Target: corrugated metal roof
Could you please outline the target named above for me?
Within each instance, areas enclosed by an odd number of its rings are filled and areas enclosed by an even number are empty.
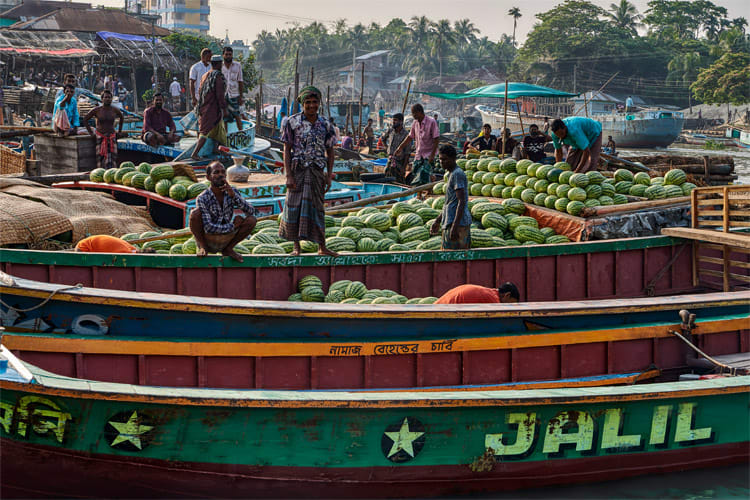
[[[2,18],[26,21],[49,13],[62,8],[81,9],[91,9],[92,5],[88,3],[76,3],[64,1],[25,0],[24,2],[0,14]]]
[[[389,50],[380,50],[372,52],[356,57],[356,60],[362,61],[387,54],[391,51]]]
[[[111,9],[82,9],[65,7],[58,9],[31,20],[14,24],[6,28],[12,30],[68,31],[85,32],[111,31],[120,33],[150,36],[152,32],[152,25],[136,17],[119,10]],[[155,36],[168,36],[172,31],[156,26],[153,30]]]

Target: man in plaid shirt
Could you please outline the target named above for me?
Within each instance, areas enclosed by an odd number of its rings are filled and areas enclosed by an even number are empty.
[[[206,168],[206,177],[211,183],[210,188],[202,192],[196,199],[196,208],[190,213],[189,227],[195,238],[198,248],[197,256],[202,257],[209,253],[220,253],[242,263],[243,257],[234,250],[235,245],[246,238],[255,226],[257,221],[254,208],[244,199],[236,189],[227,184],[225,167],[219,161],[215,161]]]

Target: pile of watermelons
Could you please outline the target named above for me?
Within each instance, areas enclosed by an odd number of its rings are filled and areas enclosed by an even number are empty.
[[[484,155],[477,158],[462,158],[457,161],[458,166],[465,170],[469,186],[470,195],[519,200],[528,203],[580,216],[584,208],[628,203],[627,195],[656,199],[686,196],[697,186],[686,181],[687,177],[684,171],[677,169],[670,170],[664,177],[651,177],[645,173],[634,174],[624,169],[617,170],[611,180],[598,171],[590,171],[585,174],[573,173],[569,164],[561,161],[552,166],[534,163],[529,160],[497,159],[490,155]],[[444,194],[446,183],[440,182],[433,189],[434,194]]]
[[[168,165],[158,165],[153,167],[145,161],[136,167],[132,162],[122,162],[119,168],[104,169],[98,168],[91,171],[89,177],[92,182],[100,182],[118,184],[146,190],[180,201],[195,198],[209,186],[208,182],[193,182],[188,176],[176,176],[173,168]]]
[[[367,207],[343,217],[325,216],[327,247],[336,252],[356,252],[367,253],[441,249],[441,236],[430,236],[430,228],[444,205],[444,197],[436,197],[421,201],[415,198],[407,202],[399,202],[387,209]],[[507,200],[503,203],[480,198],[468,201],[473,220],[471,231],[472,248],[485,248],[520,245],[566,243],[570,240],[564,235],[557,235],[552,228],[540,228],[538,222],[532,217],[522,216],[526,206],[518,200]],[[259,221],[250,236],[235,247],[236,252],[243,254],[286,254],[293,251],[293,242],[284,240],[278,235],[280,215],[277,219]],[[157,244],[159,249],[175,254],[195,254],[197,250],[193,237],[186,239],[173,239]],[[302,241],[300,246],[303,253],[317,253],[318,244],[307,241]],[[123,239],[134,239],[159,234],[124,235]]]
[[[291,295],[287,300],[292,301],[337,303],[354,304],[431,304],[437,301],[437,297],[414,298],[410,299],[391,290],[372,289],[368,290],[364,284],[358,281],[342,280],[331,283],[327,293],[324,291],[322,282],[317,276],[307,275],[298,281],[298,292]]]

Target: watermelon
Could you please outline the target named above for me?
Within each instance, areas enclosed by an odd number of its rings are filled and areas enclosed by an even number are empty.
[[[302,301],[302,297],[301,293],[293,293],[295,294],[290,295],[287,300],[289,301],[293,301],[297,302]]]
[[[331,284],[329,288],[329,293],[332,291],[341,291],[343,294],[348,285],[352,283],[350,280],[340,280]]]
[[[566,211],[571,215],[578,216],[582,211],[585,206],[583,202],[574,200],[568,203],[566,207]]]
[[[519,161],[518,161],[516,165],[516,170],[518,171],[524,169],[524,170],[528,168],[528,167],[534,163],[531,160],[527,159],[523,159]]]
[[[488,233],[494,237],[503,238],[504,232],[504,231],[496,227],[489,227],[485,229]]]
[[[689,182],[686,182],[682,184],[681,188],[684,196],[687,196],[691,194],[692,190],[696,189],[698,187],[694,184]]]
[[[481,229],[471,229],[470,233],[471,243],[471,248],[488,248],[493,246],[494,244],[492,235],[486,231]]]
[[[506,213],[523,214],[526,208],[524,203],[518,200],[511,198],[512,199],[507,199],[503,201],[503,205],[506,211]]]
[[[599,200],[596,198],[592,198],[584,201],[584,206],[588,208],[592,208],[600,205]]]
[[[119,168],[129,168],[136,169],[136,167],[134,163],[130,161],[120,162]]]
[[[324,215],[324,220],[325,226],[326,228],[330,227],[334,227],[336,224],[336,219],[332,216],[328,215]]]
[[[487,172],[482,175],[480,182],[484,184],[494,184],[494,177],[498,174],[491,172]]]
[[[556,190],[555,195],[559,198],[566,198],[568,193],[571,189],[571,186],[567,184],[560,184]]]
[[[513,198],[512,192],[514,188],[510,187],[504,187],[501,193],[501,197],[505,199]]]
[[[634,175],[629,170],[623,169],[617,169],[614,174],[614,178],[616,182],[625,181],[632,183],[634,182]]]
[[[357,216],[347,216],[342,220],[341,224],[342,228],[346,227],[350,227],[358,229],[365,227],[365,224],[362,218]]]
[[[119,238],[123,240],[126,241],[130,241],[141,238],[139,233],[128,233],[124,235]]]
[[[357,212],[356,215],[364,220],[368,214],[379,213],[378,209],[374,207],[365,207]]]
[[[501,185],[497,185],[493,186],[490,192],[490,196],[497,198],[501,198],[502,197],[502,193],[505,187]]]
[[[489,164],[491,160],[487,158],[481,158],[477,165],[477,168],[479,171],[486,172],[488,171]]]
[[[417,247],[418,250],[440,250],[442,246],[442,238],[439,236],[429,238],[428,240],[419,243]]]
[[[271,245],[276,244],[276,236],[267,232],[260,232],[253,235],[250,239],[251,241],[255,241],[261,244],[269,244]]]
[[[174,170],[172,166],[168,165],[158,165],[151,168],[150,175],[156,183],[157,182],[164,179],[169,179],[171,180],[174,176]]]
[[[118,184],[122,184],[122,180],[125,174],[129,172],[135,172],[135,169],[130,167],[122,167],[118,169],[117,170],[114,176],[114,182]]]
[[[570,241],[568,237],[564,235],[553,235],[546,238],[545,241],[546,244],[552,244],[569,243]]]
[[[197,245],[196,241],[192,238],[190,238],[184,243],[182,248],[183,254],[196,254],[197,252]]]
[[[361,238],[361,234],[359,230],[353,227],[347,226],[340,229],[337,234],[338,237],[346,238],[356,242]]]
[[[665,174],[664,179],[664,185],[672,185],[679,186],[687,181],[687,175],[683,170],[679,169],[671,169]]]
[[[481,195],[484,196],[491,196],[492,191],[493,187],[496,187],[494,185],[486,184],[484,185],[483,185],[480,191]]]
[[[530,227],[538,228],[538,221],[532,217],[524,216],[518,216],[510,221],[509,226],[510,231],[513,232],[520,226],[523,225],[532,226]]]
[[[273,244],[261,243],[253,248],[252,254],[283,254],[288,253],[281,246],[277,244]]]
[[[550,184],[550,182],[544,179],[540,179],[536,181],[535,181],[533,185],[533,189],[538,193],[547,193],[547,189]]]
[[[433,188],[433,193],[438,195],[445,194],[445,189],[446,183],[441,181],[436,184]]]
[[[500,172],[500,167],[501,161],[499,160],[493,160],[489,162],[488,167],[488,171],[491,172],[496,173]]]
[[[575,174],[571,171],[565,171],[559,175],[558,182],[561,184],[569,184],[570,178]]]
[[[532,164],[528,166],[526,171],[527,175],[534,177],[536,176],[536,170],[543,165],[536,163],[532,163]]]
[[[521,245],[521,242],[520,242],[514,238],[505,238],[505,242],[506,246],[517,246]]]
[[[138,172],[146,174],[150,174],[152,167],[149,163],[143,162],[138,165],[137,170]]]
[[[622,180],[624,181],[620,181],[615,184],[615,192],[620,194],[624,194],[628,193],[633,184],[631,181],[626,181]]]
[[[126,173],[122,176],[122,185],[127,186],[132,186],[132,178],[139,173],[136,171],[131,171]]]
[[[521,200],[526,203],[532,203],[537,193],[534,189],[528,188],[527,188],[522,191],[521,196]]]
[[[515,179],[520,175],[512,171],[512,173],[505,174],[504,181],[505,185],[508,186],[515,186]]]
[[[322,288],[323,284],[319,277],[312,275],[306,275],[298,281],[297,285],[297,289],[301,292],[304,288],[311,287],[315,287]]]
[[[183,244],[179,243],[172,245],[169,250],[170,255],[171,254],[183,254]]]
[[[514,159],[510,158],[502,160],[500,167],[501,171],[501,172],[506,173],[515,172],[517,163]]]
[[[538,181],[542,181],[549,182],[545,180],[547,179],[538,179],[534,177],[529,177],[529,179],[527,179],[525,183],[525,187],[533,189],[535,185]]]
[[[114,183],[115,181],[115,176],[119,169],[113,168],[106,170],[105,171],[102,178],[103,182],[110,183]]]
[[[169,197],[178,201],[184,201],[187,197],[187,190],[184,185],[177,183],[179,184],[173,184],[169,189]],[[164,181],[159,181],[162,182]]]
[[[143,189],[145,182],[149,177],[147,174],[136,172],[130,179],[130,184],[131,186],[139,189]],[[123,178],[127,177],[127,175]]]
[[[560,176],[564,171],[560,169],[556,168],[552,168],[547,174],[547,180],[551,182],[558,182]]]
[[[319,247],[317,243],[305,240],[301,240],[303,241],[300,241],[300,249],[302,253],[314,253],[318,251]]]
[[[554,164],[554,168],[558,168],[565,171],[569,171],[573,168],[567,162],[561,161],[563,162],[558,162]]]
[[[648,186],[645,185],[640,183],[637,183],[630,187],[628,194],[632,196],[640,197],[644,197],[645,193],[645,189],[646,190]]]
[[[493,212],[487,212],[482,216],[481,221],[482,225],[486,228],[497,228],[502,231],[505,231],[508,227],[508,223],[507,219],[503,216],[497,213]]]
[[[397,243],[397,242],[390,238],[385,237],[382,239],[377,241],[376,244],[376,251],[379,252],[385,252],[389,250],[392,245]]]
[[[347,298],[353,298],[360,299],[364,296],[367,291],[367,289],[363,283],[359,281],[353,281],[344,289],[344,296]]]
[[[376,251],[377,245],[376,241],[371,238],[365,237],[360,239],[357,243],[357,251],[362,252],[368,252],[368,253]]]
[[[103,182],[104,180],[104,175],[106,171],[105,169],[101,168],[96,168],[90,172],[89,177],[90,181],[95,182]]]
[[[470,194],[473,196],[480,196],[481,194],[481,190],[483,186],[483,184],[479,183],[473,183],[470,187]]]
[[[369,238],[377,242],[384,237],[382,232],[375,229],[366,227],[360,230],[360,238]]]
[[[170,188],[172,187],[172,182],[168,179],[162,179],[157,182],[155,186],[155,192],[162,196],[168,196]]]
[[[559,211],[565,212],[570,201],[567,197],[559,197],[555,202],[554,208]]]
[[[546,190],[547,194],[551,195],[555,195],[557,189],[560,185],[559,183],[553,182],[548,185]]]
[[[192,183],[187,189],[187,197],[191,199],[195,198],[208,188],[207,184],[199,183]]]
[[[426,241],[430,236],[429,231],[425,227],[420,225],[420,226],[409,228],[401,232],[400,239],[400,243],[405,244],[414,241]]]
[[[531,177],[527,175],[519,175],[514,178],[514,185],[517,186],[523,186],[525,187],[527,182]]]
[[[602,175],[599,171],[593,170],[591,171],[590,171],[585,174],[589,179],[589,184],[596,184],[598,185],[605,181],[606,179],[603,174]]]
[[[301,295],[302,301],[307,302],[323,302],[325,299],[325,293],[321,287],[314,287],[310,286],[312,287],[307,287],[301,290]]]
[[[338,290],[329,290],[328,294],[324,297],[324,302],[329,303],[338,303],[342,302],[345,298],[344,293]]]
[[[335,252],[356,252],[356,245],[355,241],[349,238],[338,236],[326,238],[326,247],[331,250]]]
[[[394,204],[392,209],[394,216],[398,217],[400,215],[406,213],[415,213],[416,209],[414,206],[404,202],[398,202]]]
[[[664,183],[664,177],[653,177],[652,179],[651,177],[650,184],[653,185],[663,185]]]
[[[502,205],[497,203],[489,202],[484,202],[473,205],[470,210],[472,217],[480,221],[484,215],[491,212],[502,213],[503,211]]]
[[[171,248],[171,244],[166,240],[156,240],[145,242],[142,246],[143,249],[164,250],[168,250]]]
[[[569,182],[570,186],[581,188],[585,188],[589,183],[589,178],[586,174],[576,173],[570,177]]]
[[[624,204],[628,202],[627,197],[623,194],[616,194],[613,198],[613,204],[617,205],[622,204]]]
[[[558,199],[557,195],[551,194],[547,195],[547,196],[544,201],[544,205],[546,208],[553,209],[555,208],[555,204]]]
[[[400,233],[397,228],[392,227],[387,230],[383,232],[384,237],[389,238],[395,241],[398,241],[400,237]]]
[[[537,193],[535,197],[533,198],[532,203],[535,205],[540,206],[544,206],[545,201],[548,195],[545,193]]]
[[[642,185],[649,186],[651,185],[650,178],[650,177],[647,173],[643,172],[639,172],[634,175],[634,183]]]
[[[666,198],[666,191],[664,187],[660,185],[652,185],[647,188],[644,194],[647,198],[652,200],[657,199],[662,199]]]
[[[605,196],[613,196],[616,192],[614,185],[608,182],[604,182],[600,185],[602,189],[602,195]]]
[[[601,195],[598,200],[600,205],[602,206],[606,206],[613,205],[614,201],[612,197],[605,195]]]
[[[531,241],[538,244],[544,243],[545,237],[540,230],[534,227],[526,225],[522,225],[517,227],[514,231],[514,236],[519,242],[524,243]]]
[[[422,225],[423,223],[422,218],[418,214],[414,213],[405,213],[398,216],[397,221],[397,226],[399,231],[402,232],[407,229]]]
[[[576,201],[585,201],[587,197],[586,191],[579,187],[575,187],[570,189],[567,193],[567,197],[571,200]]]
[[[384,231],[388,229],[391,225],[391,221],[387,214],[380,212],[374,213],[366,217],[364,221],[367,227],[375,229],[379,231]]]
[[[500,173],[498,173],[493,176],[493,184],[498,185],[504,186],[504,181],[506,174]]]
[[[257,222],[252,232],[255,233],[259,232],[265,229],[278,229],[278,222],[271,220],[263,220]]]
[[[543,227],[545,228],[540,228],[540,232],[544,235],[545,239],[556,234],[553,228],[549,227]]]
[[[525,186],[514,186],[511,191],[511,196],[512,198],[521,199],[522,192],[526,190]]]
[[[464,169],[466,168],[466,164],[468,160],[464,158],[459,158],[456,163],[458,167]]]
[[[591,184],[587,186],[586,186],[585,190],[587,199],[588,198],[598,198],[602,193],[602,189],[600,185],[596,184]]]
[[[683,193],[682,189],[680,185],[675,185],[669,184],[664,186],[665,193],[667,198],[682,197]]]
[[[149,176],[148,175],[144,181],[144,189],[145,189],[151,192],[155,192],[155,184],[156,184],[152,177]]]

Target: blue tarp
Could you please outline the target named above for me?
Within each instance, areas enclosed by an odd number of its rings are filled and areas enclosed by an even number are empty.
[[[123,40],[137,41],[141,41],[150,42],[152,38],[149,38],[139,35],[124,34],[120,33],[105,31],[100,31],[96,34],[104,40],[111,38],[115,38]],[[153,39],[157,42],[159,41],[158,37]]]

